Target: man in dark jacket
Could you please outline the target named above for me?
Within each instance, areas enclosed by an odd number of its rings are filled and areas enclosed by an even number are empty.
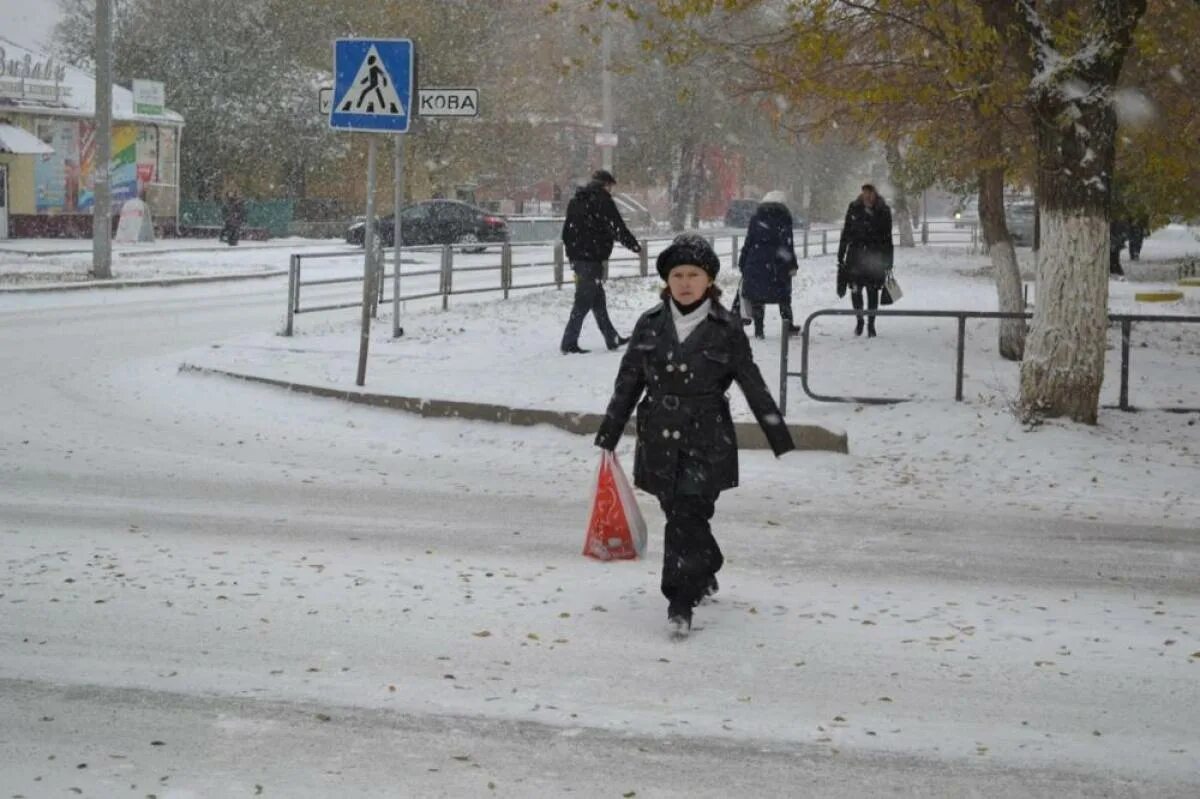
[[[837,294],[842,297],[848,287],[851,291],[852,306],[860,312],[863,308],[863,289],[867,295],[867,306],[871,312],[878,308],[880,295],[888,272],[892,270],[894,255],[892,235],[892,219],[890,209],[872,184],[863,184],[859,197],[849,205],[839,243],[838,257]],[[868,337],[876,337],[875,315],[870,313],[867,327]],[[861,335],[864,327],[863,315],[859,314],[856,321],[855,335]]]
[[[244,201],[236,189],[232,189],[226,193],[222,208],[224,226],[218,238],[232,246],[237,246],[240,237],[241,229],[245,221],[245,205]]]
[[[598,170],[587,185],[580,188],[568,203],[562,235],[566,253],[575,274],[575,295],[573,307],[561,341],[561,350],[564,354],[588,352],[579,347],[578,341],[584,318],[592,312],[609,349],[614,350],[627,343],[628,338],[619,335],[609,319],[603,282],[603,262],[609,259],[616,239],[635,253],[640,253],[641,247],[624,222],[610,194],[616,179],[607,170]]]

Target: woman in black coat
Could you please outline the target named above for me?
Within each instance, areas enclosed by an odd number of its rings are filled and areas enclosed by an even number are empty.
[[[795,335],[800,329],[794,325],[791,301],[793,276],[798,268],[793,239],[793,219],[782,192],[772,191],[765,196],[749,222],[745,242],[741,250],[738,267],[742,274],[740,301],[749,304],[756,338],[764,338],[765,304],[778,304],[787,335]]]
[[[736,380],[777,457],[795,448],[786,425],[757,367],[739,319],[719,304],[719,289],[712,283],[720,267],[716,254],[702,237],[682,234],[657,257],[657,271],[668,284],[659,303],[638,320],[620,366],[613,393],[595,443],[603,449],[614,450],[636,405],[637,411],[634,483],[657,497],[666,516],[665,539],[661,590],[668,600],[668,620],[673,635],[684,636],[690,631],[693,609],[705,595],[715,592],[723,557],[709,526],[720,491],[739,485],[737,441],[725,393]]]
[[[892,217],[887,204],[871,184],[863,184],[860,196],[849,205],[839,243],[837,287],[838,296],[844,296],[846,289],[850,288],[853,307],[860,312],[863,308],[863,289],[866,291],[869,311],[878,309],[880,293],[885,283],[887,274],[893,267]],[[869,338],[876,336],[875,315],[870,313],[867,328]],[[858,314],[854,335],[861,335],[864,327],[863,315]]]

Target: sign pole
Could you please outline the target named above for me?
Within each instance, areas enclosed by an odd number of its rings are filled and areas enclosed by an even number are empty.
[[[366,218],[364,237],[364,270],[361,333],[356,385],[364,386],[366,373],[373,292],[373,261],[375,230],[375,206],[374,199],[376,180],[376,160],[377,144],[375,136],[371,136],[368,141]]]
[[[400,322],[401,263],[402,241],[402,221],[400,212],[402,207],[404,178],[404,135],[400,134],[395,137],[394,160],[394,204],[393,209],[394,249],[393,298],[393,339],[404,335]]]

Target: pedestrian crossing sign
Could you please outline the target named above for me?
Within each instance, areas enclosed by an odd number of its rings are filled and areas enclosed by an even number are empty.
[[[412,111],[414,48],[410,39],[336,39],[334,43],[334,72],[333,103],[330,108],[329,124],[334,129],[403,133],[408,131]]]

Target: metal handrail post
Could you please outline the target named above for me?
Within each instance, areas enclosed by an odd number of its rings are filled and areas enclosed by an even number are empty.
[[[806,227],[802,232],[802,250],[803,254],[802,257],[806,259],[809,257],[809,232]]]
[[[501,284],[504,299],[508,299],[510,294],[510,290],[512,283],[512,249],[510,243],[506,242],[502,245],[501,256]]]
[[[382,296],[383,287],[382,275],[383,275],[382,234],[375,236],[375,246],[372,251],[372,261],[373,265],[372,274],[371,305],[371,318],[377,318],[379,302]]]
[[[733,235],[731,239],[731,264],[736,267],[739,259],[739,236]]]
[[[302,282],[302,255],[296,254],[296,282],[294,292],[294,306],[295,312],[299,312]]]
[[[296,274],[297,268],[297,255],[292,254],[289,259],[289,271],[287,305],[286,320],[283,335],[288,336],[293,336],[294,312],[294,304],[293,300],[295,293],[297,278]]]
[[[640,247],[639,258],[639,273],[641,277],[647,277],[649,273],[648,240],[642,239],[639,243]]]
[[[922,245],[928,245],[929,241],[929,227],[928,218],[922,221],[921,238]]]
[[[957,319],[957,330],[958,334],[956,356],[956,391],[955,400],[961,402],[963,398],[964,366],[965,356],[965,337],[966,317],[960,314]]]
[[[790,338],[785,330],[781,344],[780,373],[779,407],[781,415],[786,416],[787,394],[787,379],[789,358],[790,342]]]
[[[554,246],[554,279],[558,290],[562,290],[564,279],[564,252],[562,242],[557,242]]]
[[[1125,318],[1121,320],[1121,365],[1119,406],[1121,410],[1126,411],[1131,410],[1129,403],[1129,366],[1131,347],[1132,320]]]
[[[442,288],[442,307],[443,311],[448,310],[448,303],[450,294],[452,290],[453,250],[451,245],[443,245],[442,256],[442,274],[441,278]]]
[[[821,232],[821,239],[822,255],[828,255],[828,230],[823,229]]]
[[[403,336],[403,330],[400,324],[401,269],[401,263],[400,248],[398,245],[395,250],[395,260],[393,278],[393,289],[392,308],[393,312],[392,327],[393,338],[397,338]]]

